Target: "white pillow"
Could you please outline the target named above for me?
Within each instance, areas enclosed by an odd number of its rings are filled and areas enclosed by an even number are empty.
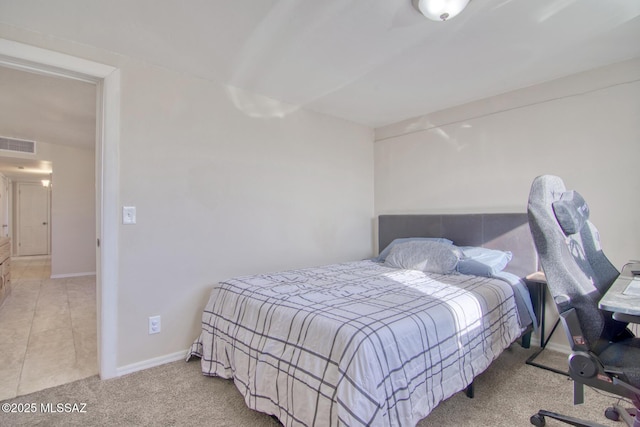
[[[394,245],[384,263],[387,266],[397,268],[416,270],[441,274],[450,274],[455,271],[461,254],[458,248],[448,244],[432,241],[411,241]]]
[[[457,267],[458,272],[463,274],[480,276],[491,277],[503,270],[512,258],[512,253],[508,251],[503,251],[490,249],[479,247],[458,247],[461,251],[462,255]]]

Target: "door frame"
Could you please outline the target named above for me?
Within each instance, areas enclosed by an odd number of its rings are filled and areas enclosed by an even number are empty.
[[[0,199],[0,211],[2,211],[2,215],[0,217],[4,219],[4,221],[0,221],[0,237],[11,237],[13,232],[12,225],[12,218],[10,206],[12,206],[12,199],[13,201],[12,193],[13,193],[11,181],[4,175],[0,175],[0,195],[4,193],[4,200]]]
[[[22,199],[22,186],[34,186],[39,188],[43,188],[42,184],[38,182],[18,181],[15,184],[15,188],[18,193],[16,208],[16,224],[15,235],[17,242],[17,256],[23,256],[21,245],[21,230],[22,214],[23,214],[21,205]],[[47,223],[46,238],[47,242],[46,247],[46,254],[37,254],[40,255],[51,255],[51,209],[50,196],[51,196],[49,188],[47,188],[46,201],[46,219]]]
[[[6,39],[0,38],[0,66],[47,75],[79,80],[95,84],[97,89],[96,122],[96,235],[97,242],[96,257],[97,324],[98,364],[101,379],[117,377],[117,356],[118,352],[117,329],[118,228],[118,159],[120,132],[120,69],[115,67]]]

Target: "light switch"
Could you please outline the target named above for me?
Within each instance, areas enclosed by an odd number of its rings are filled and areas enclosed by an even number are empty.
[[[130,224],[136,224],[136,207],[124,206],[123,209],[123,216],[122,220],[123,224],[127,225]]]

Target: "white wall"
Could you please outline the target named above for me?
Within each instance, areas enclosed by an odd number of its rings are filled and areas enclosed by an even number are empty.
[[[562,177],[568,189],[576,189],[584,196],[591,208],[591,219],[599,229],[605,253],[619,268],[630,259],[640,259],[640,166],[640,58],[447,110],[377,129],[375,148],[375,214],[392,213],[525,212],[530,185],[535,177],[542,174],[554,174]],[[568,351],[568,344],[562,331],[558,331],[549,346]],[[558,314],[551,301],[547,301],[547,325],[552,325]]]
[[[53,277],[57,277],[90,274],[96,274],[96,224],[95,199],[96,195],[95,182],[95,150],[50,144],[52,148],[50,158],[53,167],[51,196],[52,236],[51,240],[52,248],[51,273]]]
[[[121,227],[119,304],[120,332],[123,338],[120,363],[124,364],[187,347],[196,336],[203,306],[212,283],[232,276],[357,259],[372,254],[370,225],[373,214],[373,134],[369,129],[314,113],[297,111],[281,118],[250,117],[236,109],[222,86],[142,64],[128,62],[123,68],[120,166],[121,204],[136,206],[138,225]],[[162,315],[163,336],[147,336],[147,316]]]
[[[372,255],[371,223],[373,215],[373,131],[366,127],[271,102],[264,103],[268,109],[247,111],[238,109],[238,94],[217,83],[203,80],[90,47],[65,42],[0,24],[0,36],[118,67],[121,74],[121,118],[118,173],[120,205],[137,206],[137,225],[120,225],[118,240],[118,332],[117,365],[125,371],[133,365],[187,349],[198,333],[201,314],[211,285],[216,281],[236,275],[358,259]],[[162,333],[148,336],[146,319],[153,315],[162,315]],[[244,108],[265,99],[241,93]]]
[[[375,157],[375,214],[398,212],[525,212],[530,185],[535,177],[542,174],[556,174],[563,178],[568,188],[578,190],[590,204],[592,221],[599,227],[605,251],[614,263],[620,266],[629,259],[640,257],[640,200],[636,197],[640,192],[640,119],[640,58],[473,103],[376,130]]]

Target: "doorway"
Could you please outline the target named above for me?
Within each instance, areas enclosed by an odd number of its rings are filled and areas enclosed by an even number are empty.
[[[77,260],[76,240],[68,237],[75,234],[90,242],[81,246],[83,250],[96,253],[91,243],[93,238],[95,214],[91,201],[96,190],[92,184],[79,187],[72,185],[80,179],[68,179],[76,176],[79,170],[91,171],[83,175],[87,182],[93,181],[93,154],[78,156],[68,148],[62,148],[60,152],[52,145],[47,147],[42,142],[39,147],[53,156],[59,164],[74,164],[54,174],[52,161],[32,160],[10,157],[4,151],[0,156],[0,174],[9,184],[8,197],[0,198],[0,202],[9,202],[6,211],[11,213],[8,223],[12,242],[21,241],[20,246],[14,245],[11,267],[11,294],[0,310],[0,326],[12,331],[12,335],[0,343],[0,353],[11,355],[12,363],[1,372],[0,400],[22,395],[77,380],[98,373],[97,340],[97,308],[95,266],[85,274],[78,263],[66,274],[52,275],[52,256],[44,255],[48,246],[50,254],[58,254],[59,266],[65,260]],[[48,226],[55,237],[56,227],[60,231],[57,239],[50,239],[47,231],[39,240],[49,239],[49,245],[25,244],[32,232],[26,230]],[[89,226],[80,227],[79,211],[92,220]],[[42,224],[42,217],[49,219],[48,224]],[[75,209],[65,210],[67,205],[72,205]],[[53,185],[54,176],[58,178],[57,185]],[[57,214],[50,214],[56,208]],[[31,219],[32,225],[25,224]],[[57,199],[58,205],[52,204]]]
[[[118,153],[120,126],[120,70],[111,66],[5,39],[0,39],[0,65],[33,72],[92,82],[97,85],[98,100],[97,104],[96,145],[96,233],[97,240],[96,263],[98,356],[99,374],[104,379],[117,376],[117,306],[118,242]]]

